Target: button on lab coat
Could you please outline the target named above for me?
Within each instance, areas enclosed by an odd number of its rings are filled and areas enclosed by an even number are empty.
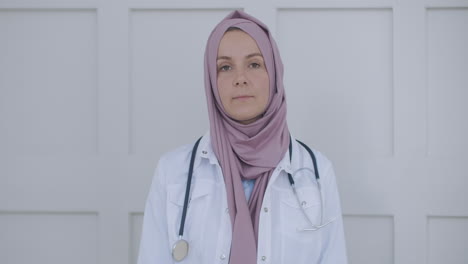
[[[178,238],[191,153],[194,143],[188,144],[163,155],[157,165],[146,203],[138,260],[138,264],[158,264],[179,263],[192,264],[211,263],[228,263],[232,236],[232,232],[224,180],[221,169],[211,146],[209,131],[201,139],[195,158],[191,191],[191,199],[188,207],[183,238],[189,242],[189,253],[183,261],[175,262],[172,257],[172,248]],[[339,195],[331,162],[321,153],[313,149],[317,161],[322,191],[320,194],[313,172],[309,170],[297,170],[304,167],[314,170],[310,154],[293,137],[292,146],[292,163],[289,158],[288,150],[272,174],[266,190],[260,215],[257,257],[257,264],[287,264],[285,263],[304,264],[320,263],[325,264],[346,264],[347,260]],[[334,219],[330,224],[316,231],[297,231],[310,226],[299,206],[302,206],[315,225],[319,225],[321,208],[320,195],[323,201],[323,222]],[[287,173],[293,174],[301,204],[297,201],[287,177]]]

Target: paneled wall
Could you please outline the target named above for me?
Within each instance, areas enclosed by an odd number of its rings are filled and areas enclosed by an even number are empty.
[[[233,9],[242,9],[264,21],[275,34],[285,66],[285,85],[288,107],[288,124],[293,135],[329,156],[334,164],[342,202],[349,261],[353,264],[380,263],[411,264],[418,263],[437,264],[468,263],[468,175],[463,165],[468,163],[468,103],[468,0],[418,0],[396,1],[383,0],[289,1],[220,1],[70,0],[64,1],[0,0],[0,263],[14,264],[21,263],[136,263],[145,201],[156,163],[161,154],[180,145],[193,142],[208,129],[203,79],[203,58],[206,41],[213,27]]]

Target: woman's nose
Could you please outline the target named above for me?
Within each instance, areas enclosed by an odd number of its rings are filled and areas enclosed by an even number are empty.
[[[241,72],[239,72],[236,76],[233,83],[235,87],[240,86],[247,85],[248,81],[247,83],[247,77],[246,79],[245,75],[243,71]]]

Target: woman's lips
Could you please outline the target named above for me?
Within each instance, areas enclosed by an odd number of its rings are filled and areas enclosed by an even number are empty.
[[[250,96],[244,95],[246,96],[239,96],[232,98],[235,99],[247,99],[252,97],[254,96]]]

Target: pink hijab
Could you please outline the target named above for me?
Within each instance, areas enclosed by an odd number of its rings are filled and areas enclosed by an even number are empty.
[[[232,241],[230,259],[230,264],[256,264],[259,221],[260,212],[266,188],[273,171],[284,156],[288,148],[290,139],[286,119],[286,101],[283,84],[283,67],[277,46],[267,27],[260,21],[242,11],[233,11],[214,28],[208,40],[205,53],[205,88],[207,100],[210,124],[210,135],[213,149],[222,169],[226,188],[228,204],[232,226]],[[218,92],[216,59],[221,38],[229,27],[236,27],[248,34],[255,40],[264,58],[270,82],[270,95],[266,110],[262,117],[250,124],[246,125],[237,122],[229,117],[223,107]],[[241,179],[256,179],[252,194],[247,204]]]

